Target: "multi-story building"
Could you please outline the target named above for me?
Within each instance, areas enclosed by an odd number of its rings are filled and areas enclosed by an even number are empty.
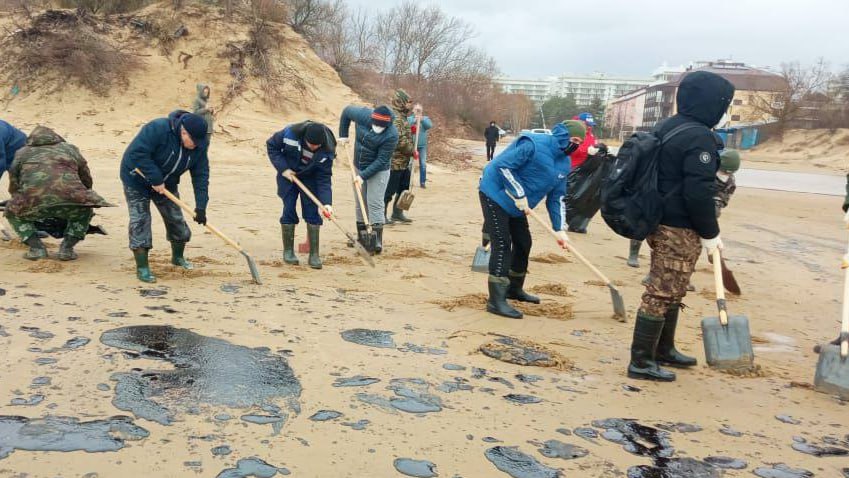
[[[524,94],[536,104],[540,105],[553,96],[551,92],[552,87],[556,78],[554,77],[539,79],[524,79],[502,78],[497,78],[493,80],[496,84],[501,85],[503,92],[510,94]]]

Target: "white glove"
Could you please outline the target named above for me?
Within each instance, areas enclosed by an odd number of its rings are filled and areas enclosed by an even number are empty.
[[[844,216],[844,222],[846,225],[848,229],[849,227],[849,211],[848,209],[846,213]]]
[[[530,209],[527,197],[524,197],[520,198],[513,198],[514,203],[517,209],[518,209],[523,212]]]
[[[325,204],[324,206],[323,204],[323,209],[322,213],[325,218],[330,219],[333,214],[333,210],[331,205],[327,204]]]
[[[713,251],[717,249],[721,250],[725,249],[723,243],[719,235],[715,236],[717,237],[711,239],[707,239],[701,238],[700,240],[703,247],[708,254],[712,255]]]
[[[596,155],[599,151],[599,148],[598,148],[594,146],[590,146],[587,150],[588,155],[592,156]]]
[[[348,144],[349,142],[349,138],[347,137],[340,137],[337,139],[337,143],[340,144]]]
[[[557,241],[561,248],[566,248],[566,243],[570,242],[566,232],[567,231],[559,230],[561,231],[557,231],[558,239]]]
[[[281,174],[282,176],[291,182],[292,182],[292,178],[295,176],[294,172],[290,169],[285,169]]]
[[[364,181],[362,177],[358,175],[355,175],[353,179],[354,183],[361,187],[363,185]]]

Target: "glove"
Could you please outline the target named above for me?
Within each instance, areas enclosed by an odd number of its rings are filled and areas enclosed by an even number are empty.
[[[413,157],[417,162],[419,159],[419,153],[417,150],[413,152]]]
[[[724,248],[722,241],[719,235],[715,236],[717,237],[711,239],[707,239],[701,238],[700,240],[703,247],[708,254],[711,255],[715,249],[723,250]]]
[[[282,176],[291,182],[295,174],[294,173],[291,169],[285,169],[281,174]]]
[[[846,213],[844,216],[844,222],[846,225],[848,229],[849,227],[849,211],[846,211]]]
[[[361,187],[363,185],[364,181],[362,177],[358,175],[357,175],[353,177],[353,182]]]
[[[587,150],[588,155],[593,156],[597,155],[598,151],[599,153],[599,148],[598,148],[595,146],[589,146]]]
[[[597,143],[596,146],[598,149],[599,153],[603,155],[607,155],[609,151],[607,145],[603,143]]]
[[[530,209],[529,206],[528,202],[527,197],[523,197],[521,198],[513,198],[514,203],[517,209],[524,212]]]
[[[349,142],[349,138],[347,137],[341,137],[337,138],[337,143],[340,144],[348,144]]]
[[[204,209],[195,209],[195,216],[194,220],[199,224],[204,225],[206,225],[207,221],[206,212]]]
[[[558,238],[557,242],[560,247],[565,249],[566,245],[569,241],[566,231],[561,230],[557,232]]]
[[[326,219],[330,219],[333,214],[333,210],[331,205],[327,204],[326,203],[323,207],[322,214]]]
[[[412,135],[417,133],[417,126],[418,125],[414,124],[410,127]]]

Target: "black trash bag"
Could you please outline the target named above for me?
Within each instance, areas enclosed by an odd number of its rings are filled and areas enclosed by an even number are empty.
[[[585,162],[570,172],[567,178],[568,184],[566,199],[566,220],[569,231],[580,232],[585,232],[590,221],[600,208],[600,191],[601,183],[606,174],[607,170],[612,163],[610,156],[601,152],[598,155],[588,156]]]
[[[39,234],[40,237],[52,236],[57,239],[63,239],[65,230],[67,227],[67,220],[60,218],[49,218],[43,220],[35,221],[34,225],[37,231],[44,234]],[[102,226],[89,225],[86,235],[94,234],[107,235],[107,233]]]

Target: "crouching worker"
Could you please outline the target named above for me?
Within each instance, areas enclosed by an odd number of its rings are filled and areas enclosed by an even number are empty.
[[[566,234],[565,211],[566,179],[570,169],[570,154],[576,150],[584,138],[585,128],[582,122],[570,120],[555,126],[551,135],[527,133],[521,135],[497,157],[485,166],[480,184],[479,196],[484,217],[484,230],[488,233],[491,244],[488,285],[489,295],[486,311],[518,320],[523,314],[509,305],[505,299],[512,299],[525,302],[539,303],[539,298],[526,293],[523,289],[532,242],[526,212],[535,207],[544,197],[553,228],[560,236],[559,244],[563,247],[568,239]]]
[[[10,180],[9,190],[11,197],[5,209],[6,217],[23,242],[30,248],[24,257],[31,260],[43,259],[48,255],[45,246],[38,236],[39,224],[43,222],[60,222],[64,223],[63,238],[57,256],[58,260],[69,261],[78,258],[73,247],[86,237],[93,214],[93,208],[113,206],[92,190],[93,182],[87,163],[76,147],[66,142],[63,138],[47,127],[37,126],[26,140],[26,145],[17,152],[9,172]]]
[[[159,211],[166,228],[166,238],[171,243],[172,251],[171,264],[190,271],[193,265],[184,258],[185,245],[191,238],[191,231],[184,218],[180,207],[165,196],[166,189],[179,198],[178,187],[181,175],[188,171],[191,176],[195,199],[195,222],[206,225],[206,208],[208,203],[209,163],[207,153],[207,125],[202,117],[182,110],[173,111],[167,118],[159,118],[145,124],[124,153],[120,169],[120,175],[129,212],[129,246],[134,255],[138,279],[151,284],[157,280],[150,270],[148,259],[149,251],[152,247],[152,235],[150,205],[151,200]]]
[[[296,265],[300,262],[294,251],[294,232],[299,220],[296,210],[296,204],[300,196],[302,216],[307,223],[308,240],[310,249],[308,263],[313,269],[322,269],[322,263],[319,253],[319,231],[323,222],[317,205],[291,179],[295,177],[320,200],[323,206],[323,213],[328,219],[332,213],[332,171],[336,141],[331,129],[320,123],[308,121],[288,126],[273,135],[266,143],[270,161],[277,171],[277,186],[278,196],[283,200],[283,212],[280,220],[282,231],[284,263]]]

